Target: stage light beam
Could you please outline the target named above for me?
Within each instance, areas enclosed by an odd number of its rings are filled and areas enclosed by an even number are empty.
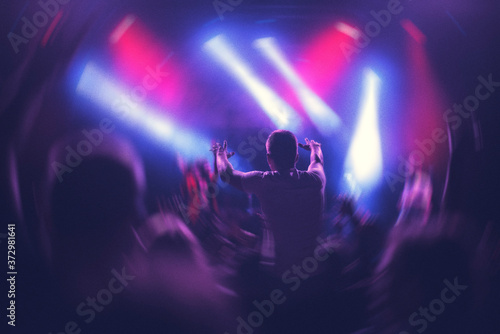
[[[285,78],[293,88],[298,98],[311,120],[320,132],[325,135],[330,135],[336,132],[339,128],[341,124],[340,118],[336,114],[318,95],[311,90],[299,76],[279,48],[274,38],[262,38],[254,41],[254,47],[260,50],[265,57],[272,63]]]
[[[115,80],[112,76],[106,73],[93,63],[87,63],[80,78],[75,91],[82,96],[86,97],[96,105],[107,111],[116,118],[124,122],[130,127],[153,139],[163,147],[182,154],[185,158],[210,158],[211,154],[209,150],[211,146],[211,142],[202,136],[186,129],[166,117],[164,111],[158,110],[148,105],[134,100],[130,93],[132,89],[128,89]]]
[[[122,20],[111,34],[109,38],[110,43],[114,44],[118,42],[125,33],[132,25],[136,20],[136,16],[129,14],[131,15],[128,15]]]
[[[299,124],[299,117],[295,110],[285,101],[278,96],[272,89],[265,85],[230,45],[221,34],[204,43],[204,50],[210,53],[214,58],[218,60],[223,67],[246,88],[268,116],[277,128],[286,129],[292,131],[297,131]]]
[[[340,31],[346,35],[350,37],[354,40],[356,40],[361,37],[361,32],[357,29],[345,23],[341,22],[338,22],[335,27]]]
[[[348,153],[345,163],[345,175],[352,175],[356,183],[362,188],[366,189],[373,185],[380,177],[382,173],[382,158],[380,136],[378,126],[378,99],[381,81],[377,75],[371,70],[366,70],[365,77],[365,85],[358,122]]]

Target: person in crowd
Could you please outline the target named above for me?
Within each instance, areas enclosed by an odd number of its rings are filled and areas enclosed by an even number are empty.
[[[389,240],[381,260],[375,272],[370,290],[373,333],[451,333],[474,333],[475,321],[472,307],[476,298],[476,287],[472,269],[471,253],[459,237],[450,233],[450,226],[437,219],[433,219],[432,224],[422,225],[420,229],[411,229],[412,233],[399,233]]]
[[[274,237],[275,264],[272,272],[278,277],[295,264],[312,255],[317,245],[317,237],[320,233],[322,215],[324,203],[324,190],[326,182],[321,145],[313,140],[306,139],[306,145],[299,146],[310,151],[310,163],[307,171],[297,170],[296,165],[299,157],[298,152],[298,143],[294,134],[286,130],[276,130],[270,134],[266,142],[267,160],[271,171],[264,172],[256,171],[245,173],[234,169],[228,159],[227,142],[218,146],[217,161],[218,171],[223,181],[243,191],[256,195],[260,202],[265,219],[269,225]]]
[[[43,222],[47,232],[49,243],[49,265],[52,275],[51,298],[47,307],[49,331],[59,332],[72,320],[75,324],[69,324],[83,332],[104,332],[113,327],[122,328],[118,319],[124,313],[138,280],[137,263],[145,260],[146,252],[136,232],[147,216],[143,201],[145,192],[145,178],[140,158],[131,144],[123,138],[116,136],[109,136],[85,156],[78,154],[78,150],[70,149],[81,147],[82,138],[78,136],[67,136],[55,143],[49,152],[47,174],[45,181],[46,201],[43,212]],[[58,177],[53,168],[55,162],[69,162],[73,165]]]
[[[325,274],[330,261],[323,262],[309,272],[300,271],[304,260],[313,258],[315,251],[322,243],[319,238],[323,225],[324,193],[326,182],[321,144],[313,140],[305,139],[306,144],[299,144],[294,134],[286,130],[275,130],[269,136],[266,142],[266,158],[271,171],[260,171],[244,172],[234,169],[228,158],[234,153],[227,152],[227,142],[216,144],[213,148],[216,152],[217,170],[220,175],[221,180],[242,191],[256,196],[260,203],[264,221],[270,232],[269,241],[271,245],[263,248],[270,250],[266,267],[254,268],[253,272],[245,281],[243,277],[243,289],[254,289],[256,298],[269,297],[270,291],[278,288],[289,292],[286,303],[277,307],[271,318],[267,319],[261,330],[265,332],[285,332],[292,333],[308,331],[317,332],[331,320],[328,316],[323,317],[331,302],[329,290],[334,283]],[[298,170],[296,166],[299,158],[298,146],[310,152],[310,162],[307,170]],[[251,311],[253,297],[249,296],[244,297],[250,305],[246,307]],[[328,253],[329,260],[335,256]]]
[[[225,328],[229,328],[237,315],[236,296],[232,291],[220,283],[220,277],[222,273],[210,265],[207,255],[198,239],[181,218],[176,213],[163,211],[150,218],[148,224],[154,224],[157,236],[148,249],[147,260],[140,268],[141,276],[138,280],[136,310],[143,320],[140,329],[146,332],[156,332],[157,326],[162,323],[166,332],[179,333],[223,333]]]
[[[47,225],[50,233],[52,266],[56,276],[60,279],[68,297],[74,293],[78,299],[82,295],[90,295],[101,288],[103,283],[109,280],[112,269],[121,270],[129,259],[143,250],[137,237],[136,230],[146,217],[143,199],[145,188],[145,180],[141,162],[132,145],[123,139],[110,136],[93,150],[91,154],[80,158],[80,163],[73,168],[71,172],[65,173],[61,182],[54,176],[52,168],[49,168],[48,185],[48,216]],[[65,147],[76,147],[79,138],[66,138],[53,146],[48,162],[63,161],[68,152]]]

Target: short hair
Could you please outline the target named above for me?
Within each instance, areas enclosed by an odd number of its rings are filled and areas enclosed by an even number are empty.
[[[283,169],[287,168],[291,168],[295,166],[296,158],[298,151],[298,146],[297,139],[293,133],[289,131],[285,130],[274,130],[269,136],[267,140],[266,145],[267,152],[273,160],[278,168]]]

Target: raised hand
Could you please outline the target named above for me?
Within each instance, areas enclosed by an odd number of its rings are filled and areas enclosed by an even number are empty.
[[[305,139],[306,144],[298,143],[298,146],[308,151],[310,151],[314,149],[322,147],[321,146],[321,144],[313,140],[308,140],[310,139],[306,138]]]
[[[311,163],[315,162],[323,164],[323,156],[321,148],[321,144],[313,140],[308,140],[310,139],[306,138],[305,139],[306,144],[303,144],[299,143],[298,145],[302,148],[306,150],[311,152]]]
[[[220,143],[217,143],[213,144],[211,149],[209,150],[212,151],[214,154],[214,156],[220,155],[224,155],[225,154],[228,159],[234,155],[235,155],[235,152],[227,152],[227,141],[225,140],[224,139],[223,146],[220,145]]]

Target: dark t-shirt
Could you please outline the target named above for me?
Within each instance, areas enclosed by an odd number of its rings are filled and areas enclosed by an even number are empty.
[[[317,243],[316,239],[319,234],[324,201],[324,190],[326,179],[322,166],[308,171],[300,171],[294,168],[284,172],[264,172],[256,171],[242,174],[242,186],[244,191],[255,194],[260,201],[265,218],[274,235],[275,261],[274,274],[280,275],[294,264],[300,265],[305,258],[312,256]]]

